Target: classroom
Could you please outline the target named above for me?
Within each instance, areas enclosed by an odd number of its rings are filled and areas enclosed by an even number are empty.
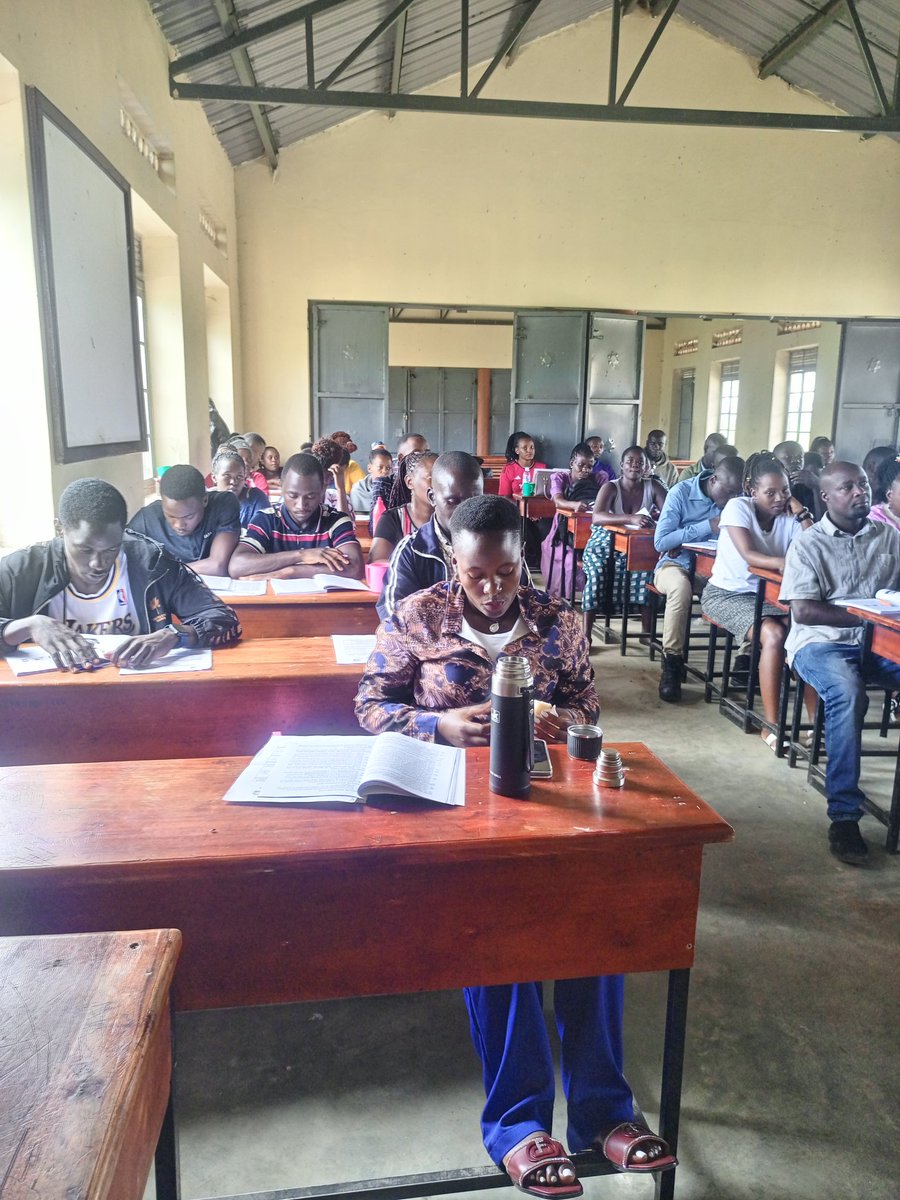
[[[896,1196],[898,823],[900,432],[900,1],[888,0],[70,0],[0,1],[0,380],[19,461],[0,475],[0,777],[0,1020],[10,1032],[0,1082],[0,1197],[71,1195],[77,1176],[65,1153],[18,1156],[33,1113],[59,1105],[100,1161],[85,1196],[327,1196],[336,1183],[366,1179],[354,1196],[469,1194],[453,1172],[472,1167],[471,1191],[514,1183],[529,1194],[568,1197],[566,1144],[590,1196],[821,1200]],[[539,1180],[489,1130],[487,1033],[488,999],[530,965],[546,981],[624,980],[624,999],[601,1001],[623,1025],[626,1089],[665,1169],[584,1149],[560,1097]],[[465,812],[326,812],[221,799],[271,735],[354,736],[364,732],[461,747],[468,768]],[[141,1010],[106,1027],[154,1028],[132,1082],[104,1096],[119,1144],[101,1138],[100,1113],[45,1094],[25,1054],[31,1038],[93,1037],[86,1056],[63,1072],[108,1069],[87,980],[102,967],[109,1008],[139,990]],[[535,736],[549,741],[554,775],[531,810],[489,793],[485,702],[500,646],[534,645]],[[567,726],[597,725],[625,763],[622,793],[605,791],[567,753]],[[859,648],[858,694],[825,672],[811,628]],[[48,962],[66,962],[70,940],[86,1021],[35,980]],[[534,985],[551,1092],[566,1021]],[[854,545],[855,582],[815,589],[818,557]],[[110,671],[86,670],[85,631],[120,635]],[[62,669],[18,674],[12,664],[35,652]],[[567,690],[547,670],[539,636],[552,638]],[[467,655],[471,697],[458,684],[458,654]],[[58,606],[50,576],[69,579]]]

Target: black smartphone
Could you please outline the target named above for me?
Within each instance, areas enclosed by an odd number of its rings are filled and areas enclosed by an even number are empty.
[[[533,766],[530,773],[532,778],[545,779],[552,778],[553,771],[546,741],[539,739],[534,739],[533,746]]]

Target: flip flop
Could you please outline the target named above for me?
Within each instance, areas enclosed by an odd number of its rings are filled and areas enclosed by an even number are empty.
[[[667,1144],[662,1138],[651,1132],[646,1125],[633,1122],[624,1122],[614,1127],[597,1143],[604,1155],[615,1168],[622,1172],[649,1172],[674,1168],[677,1164],[677,1158],[671,1153]],[[661,1154],[654,1159],[634,1162],[635,1152],[648,1150],[653,1144],[663,1149]]]
[[[583,1194],[582,1185],[578,1182],[573,1163],[560,1143],[544,1133],[535,1133],[511,1153],[504,1164],[504,1168],[515,1186],[524,1193],[546,1200],[567,1197],[577,1197]],[[552,1166],[570,1169],[574,1182],[553,1184],[545,1183],[527,1183],[528,1178],[539,1170]]]

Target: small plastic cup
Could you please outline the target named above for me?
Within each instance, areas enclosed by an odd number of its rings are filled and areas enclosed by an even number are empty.
[[[371,591],[377,592],[381,593],[388,566],[388,560],[366,564],[365,571],[366,584]]]
[[[524,498],[532,497],[535,493],[535,483],[532,481],[523,481],[522,486],[522,494]]]

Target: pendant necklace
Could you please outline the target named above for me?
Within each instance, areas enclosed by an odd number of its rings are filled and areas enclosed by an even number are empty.
[[[497,634],[500,630],[500,622],[496,621],[489,625],[489,632],[492,634]]]

